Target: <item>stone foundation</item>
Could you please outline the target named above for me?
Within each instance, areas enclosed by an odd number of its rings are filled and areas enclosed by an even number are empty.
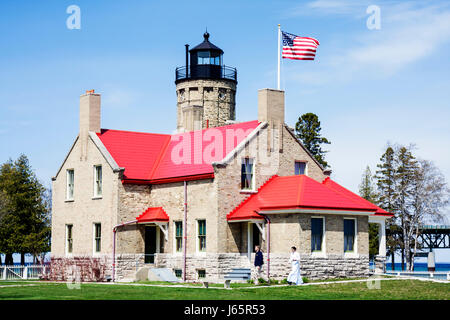
[[[378,274],[380,274],[385,273],[386,269],[385,271],[386,256],[376,255],[374,258],[375,273]]]
[[[344,257],[341,255],[329,255],[325,258],[301,254],[301,275],[312,280],[338,278],[365,277],[369,277],[369,257],[364,255],[354,258]],[[187,281],[198,281],[198,269],[205,270],[206,274],[206,278],[210,281],[223,281],[224,276],[230,272],[233,268],[248,268],[253,269],[254,253],[250,261],[246,254],[232,253],[209,253],[205,254],[188,254],[186,261],[187,273],[186,271]],[[183,270],[183,256],[171,254],[156,254],[154,264],[144,264],[144,254],[119,254],[116,256],[115,281],[133,281],[138,270],[143,267],[168,268],[173,270],[178,269]],[[270,278],[280,280],[286,279],[291,269],[289,262],[289,254],[270,254]],[[112,276],[112,265],[110,256],[105,255],[97,258],[102,262],[103,269],[102,273],[106,276],[102,277],[102,281]],[[376,270],[384,270],[385,257],[377,256],[375,259]],[[261,276],[267,280],[267,255],[264,254],[265,263],[262,269]],[[64,258],[67,260],[78,260],[81,258]]]
[[[312,280],[334,278],[369,277],[369,257],[364,255],[354,258],[344,257],[341,255],[329,255],[325,258],[319,257],[312,257],[308,255],[301,255],[301,271],[302,275]],[[221,253],[221,254],[187,255],[186,264],[187,269],[186,274],[187,281],[198,281],[198,269],[206,270],[206,277],[212,281],[219,281],[234,268],[253,268],[254,254],[250,262],[247,256],[237,253]],[[270,254],[270,277],[277,280],[283,280],[287,277],[291,269],[289,262],[289,254]],[[173,270],[178,269],[183,270],[183,256],[170,254],[157,254],[155,261],[154,266],[158,268],[168,268]],[[136,260],[133,261],[134,266],[125,260],[122,263],[123,267],[117,267],[116,278],[118,279],[123,275],[130,272],[133,268],[136,270]],[[261,274],[263,278],[267,278],[267,261],[262,270]],[[143,261],[137,264],[139,269],[143,265]]]

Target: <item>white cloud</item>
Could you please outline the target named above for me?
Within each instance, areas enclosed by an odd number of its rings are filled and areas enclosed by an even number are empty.
[[[365,13],[365,8],[368,4],[368,1],[358,1],[332,0],[317,0],[313,1],[299,5],[288,11],[290,16],[315,15],[351,15],[357,17]]]
[[[430,5],[426,6],[415,3],[397,3],[381,6],[381,30],[372,31],[365,28],[365,22],[362,21],[363,31],[349,37],[342,36],[341,41],[327,44],[322,43],[322,48],[319,48],[318,59],[321,64],[312,72],[295,72],[299,66],[293,66],[293,72],[288,73],[291,78],[300,82],[315,85],[322,85],[326,82],[355,80],[359,77],[389,77],[408,65],[431,55],[437,51],[439,47],[450,41],[450,9],[448,4]],[[307,4],[304,8],[319,8],[329,13],[353,12],[354,6],[346,1],[332,1],[318,0]]]

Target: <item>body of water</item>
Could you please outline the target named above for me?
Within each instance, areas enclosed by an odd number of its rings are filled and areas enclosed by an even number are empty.
[[[438,272],[445,272],[450,271],[450,263],[435,263],[435,271]],[[414,265],[414,271],[419,272],[428,271],[427,263],[425,262],[426,263],[421,262],[421,263],[416,262]],[[402,263],[395,263],[394,266],[394,271],[402,271],[401,264]],[[392,271],[392,264],[390,263],[386,263],[386,271]],[[406,268],[406,263],[405,266]]]

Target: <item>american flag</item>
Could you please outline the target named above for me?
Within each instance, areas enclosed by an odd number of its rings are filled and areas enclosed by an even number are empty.
[[[283,48],[282,51],[282,58],[301,60],[314,60],[319,41],[313,38],[309,37],[302,37],[298,36],[282,31]]]

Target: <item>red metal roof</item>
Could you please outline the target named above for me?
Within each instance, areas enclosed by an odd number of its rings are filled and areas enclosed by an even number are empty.
[[[167,222],[169,221],[169,217],[166,213],[162,207],[150,207],[147,209],[140,215],[136,218],[138,223],[159,222]]]
[[[351,196],[340,189],[338,187],[350,192],[333,181],[324,181],[324,183],[320,183],[305,175],[286,176],[282,177],[275,175],[259,188],[258,192],[252,195],[246,199],[231,212],[227,216],[227,221],[234,221],[254,219],[262,219],[262,216],[256,213],[262,211],[300,209],[323,210],[350,211],[362,211],[372,215],[381,209],[367,201],[356,195]]]
[[[124,175],[124,182],[135,183],[160,183],[186,180],[212,178],[213,172],[212,162],[222,160],[229,153],[259,125],[258,120],[230,125],[171,135],[123,131],[103,129],[97,134],[104,145],[119,166],[125,168]],[[213,145],[217,147],[214,151]]]
[[[377,206],[365,199],[338,184],[334,181],[328,177],[321,183],[326,186],[330,188],[335,191],[340,193],[345,196],[360,202],[365,205],[370,206],[376,209],[376,215],[383,215],[392,216],[394,215],[390,213]]]

